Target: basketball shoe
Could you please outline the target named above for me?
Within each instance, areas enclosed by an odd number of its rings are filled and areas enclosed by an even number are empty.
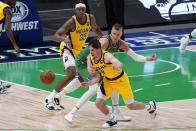
[[[65,108],[61,105],[60,104],[60,99],[58,98],[54,98],[55,106],[57,110],[63,110]]]
[[[153,99],[153,101],[150,101],[148,105],[150,105],[150,107],[147,111],[149,112],[151,118],[154,119],[155,119],[157,114],[156,107],[156,103]]]
[[[68,114],[64,116],[64,120],[65,119],[70,123],[72,123],[74,120],[75,114],[74,114],[70,112],[69,114],[68,112]]]
[[[131,121],[132,120],[131,117],[127,116],[124,116],[121,111],[120,111],[118,107],[113,107],[112,105],[112,112],[115,116],[117,121],[123,121],[121,122],[125,121],[123,122]]]
[[[3,83],[4,82],[0,81],[0,94],[5,94],[7,91],[11,86],[12,85],[3,85]]]
[[[109,116],[108,121],[107,119],[106,124],[105,122],[102,126],[102,128],[110,128],[117,124],[117,121],[115,116],[112,112]]]
[[[46,97],[44,101],[44,106],[45,104],[46,109],[51,110],[55,110],[55,106],[54,108],[55,104],[54,99],[53,99]]]

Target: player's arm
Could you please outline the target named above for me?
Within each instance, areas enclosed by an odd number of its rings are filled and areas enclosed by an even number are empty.
[[[91,14],[90,15],[91,27],[93,31],[93,33],[94,31],[96,35],[100,37],[104,36],[103,35],[100,29],[100,28],[96,23],[95,17]]]
[[[12,11],[10,8],[6,8],[4,9],[5,21],[5,27],[6,33],[8,37],[15,49],[18,55],[19,53],[20,55],[20,50],[17,44],[16,43],[15,39],[14,38],[13,33],[11,29],[11,25]]]
[[[124,53],[125,52],[132,58],[136,61],[140,62],[151,61],[155,61],[157,59],[155,54],[154,54],[149,57],[145,57],[141,55],[137,54],[131,49],[129,48],[125,41],[121,40],[121,44],[120,47],[123,51],[124,49]]]
[[[82,88],[85,88],[89,86],[94,85],[94,84],[99,82],[100,80],[100,75],[98,71],[95,71],[97,70],[93,68],[90,58],[90,54],[87,58],[87,67],[89,72],[93,77],[90,81],[86,82],[82,82],[81,84]]]
[[[106,50],[108,46],[109,42],[110,41],[106,38],[100,38],[99,41],[101,44],[101,48],[104,50]]]
[[[121,69],[123,65],[123,64],[110,53],[105,53],[104,56],[104,62],[107,63],[112,63],[113,64],[113,68],[114,70]]]
[[[65,36],[67,32],[70,32],[75,30],[75,24],[73,18],[71,18],[61,26],[56,32],[53,36],[53,40],[56,42],[60,42],[64,41],[66,43],[70,43],[70,40],[66,37]]]

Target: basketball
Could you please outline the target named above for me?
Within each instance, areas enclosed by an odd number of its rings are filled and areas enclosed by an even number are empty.
[[[43,84],[48,85],[52,84],[53,83],[55,79],[55,75],[54,72],[53,72],[49,70],[47,70],[43,71],[40,75],[40,79]]]

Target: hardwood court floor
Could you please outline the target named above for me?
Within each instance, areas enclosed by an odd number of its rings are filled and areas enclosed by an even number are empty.
[[[47,131],[56,130],[101,130],[101,125],[105,122],[106,118],[95,107],[94,103],[90,102],[86,103],[82,109],[79,112],[73,124],[68,123],[63,117],[63,116],[70,111],[77,101],[77,99],[69,97],[62,97],[62,103],[65,107],[65,110],[61,111],[49,111],[44,108],[42,101],[49,93],[45,91],[29,87],[25,87],[20,85],[13,84],[12,87],[7,94],[0,95],[0,130],[11,130],[9,131],[18,130],[24,131],[25,130],[40,131],[49,130]],[[130,111],[125,107],[121,107],[122,112],[127,115],[132,117],[133,120],[129,122],[120,122],[112,129],[121,130],[119,129],[128,130],[153,130],[188,131],[196,131],[196,99],[188,99],[190,100],[185,100],[165,102],[161,102],[157,104],[158,111],[158,115],[156,119],[152,120],[148,115],[147,111]]]

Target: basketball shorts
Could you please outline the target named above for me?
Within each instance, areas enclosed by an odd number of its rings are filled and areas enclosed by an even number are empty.
[[[101,85],[99,89],[98,90],[97,94],[97,98],[100,98],[105,99],[105,100],[110,98],[114,90],[116,90],[120,95],[121,93],[122,97],[126,104],[130,104],[134,102],[133,96],[134,98],[133,94],[129,80],[127,75],[124,71],[124,74],[119,78],[115,80],[108,80],[108,79],[104,77],[101,83]]]
[[[70,49],[64,49],[63,56],[62,56],[64,67],[65,72],[67,68],[71,66],[75,66],[75,61],[74,57],[70,51],[68,50]]]

